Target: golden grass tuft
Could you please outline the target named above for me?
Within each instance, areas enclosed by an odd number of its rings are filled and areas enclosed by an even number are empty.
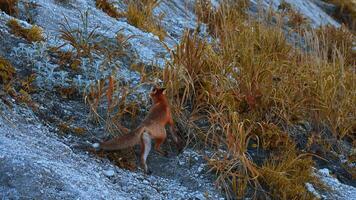
[[[347,27],[343,26],[342,25],[339,29],[333,26],[324,26],[326,27],[321,27],[315,30],[318,37],[318,38],[322,38],[319,41],[319,51],[323,51],[327,53],[327,57],[330,62],[334,61],[332,60],[335,56],[335,49],[340,52],[343,56],[347,65],[354,66],[356,65],[356,51],[352,48],[356,45],[354,43],[356,40],[356,36],[347,29]]]
[[[135,26],[145,31],[150,32],[157,36],[162,42],[167,34],[165,30],[161,24],[162,18],[163,20],[164,14],[163,13],[158,16],[154,16],[153,9],[158,6],[161,0],[129,0],[125,1],[127,4],[127,8],[126,12],[120,12],[114,7],[112,3],[108,2],[108,0],[96,0],[96,6],[101,9],[105,12],[111,17],[116,18],[126,17],[128,21],[131,25]]]
[[[12,33],[25,39],[29,42],[37,42],[42,41],[44,40],[43,35],[43,29],[36,25],[34,25],[30,28],[27,29],[27,28],[22,27],[16,19],[10,19],[7,23],[7,25],[11,30]]]
[[[264,163],[259,171],[261,173],[260,180],[263,185],[267,186],[270,196],[274,199],[298,199],[311,200],[316,198],[306,189],[305,183],[317,183],[316,178],[312,174],[312,170],[313,162],[310,156],[303,154],[298,155],[292,147],[291,149],[287,149],[283,152],[284,156],[274,157],[272,156],[269,160]]]
[[[9,15],[13,16],[17,16],[18,14],[18,0],[0,0],[0,10],[1,10],[8,14]]]
[[[0,58],[0,83],[5,84],[7,84],[14,76],[16,72],[15,68],[12,65],[9,61],[1,57]]]
[[[117,10],[113,5],[114,4],[110,3],[106,0],[96,0],[96,7],[100,8],[101,9],[111,17],[116,18],[124,17],[123,16],[123,14],[118,11]]]
[[[129,23],[145,31],[153,33],[153,34],[158,36],[160,40],[164,40],[167,34],[166,32],[160,23],[160,22],[164,16],[163,14],[157,17],[153,15],[153,9],[158,6],[161,1],[162,0],[129,0],[128,3],[127,11],[126,11],[125,15]]]

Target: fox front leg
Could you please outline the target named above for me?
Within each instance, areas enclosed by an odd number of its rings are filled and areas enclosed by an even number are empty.
[[[177,134],[176,129],[175,129],[173,121],[171,120],[169,123],[169,129],[173,137],[173,139],[175,143],[179,153],[181,153],[184,147],[182,140],[181,140]]]

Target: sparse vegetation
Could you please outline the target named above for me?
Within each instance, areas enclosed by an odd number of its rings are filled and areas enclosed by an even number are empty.
[[[22,27],[16,19],[12,19],[8,21],[7,24],[11,30],[13,34],[14,34],[23,38],[30,42],[37,42],[42,41],[44,40],[43,35],[43,29],[36,25],[34,25],[30,28],[26,28]]]
[[[166,36],[166,32],[161,24],[161,20],[163,19],[164,15],[163,13],[156,17],[153,13],[153,9],[158,6],[161,0],[130,0],[126,1],[127,7],[126,12],[120,12],[114,7],[112,3],[110,3],[106,0],[96,0],[96,6],[101,9],[105,12],[110,16],[114,18],[126,17],[128,21],[131,25],[135,26],[145,31],[150,32],[159,37],[160,40],[164,40]]]
[[[160,40],[164,40],[166,33],[164,29],[160,23],[161,19],[165,16],[162,13],[161,15],[157,17],[153,15],[153,9],[158,6],[161,0],[130,0],[128,3],[127,13],[126,11],[125,15],[129,23],[148,32],[150,32],[158,36]]]
[[[100,43],[100,36],[96,35],[96,31],[98,27],[92,28],[94,29],[89,30],[89,11],[86,11],[80,14],[82,24],[78,24],[78,28],[73,28],[68,21],[68,20],[64,15],[65,23],[61,24],[60,37],[67,43],[65,43],[59,47],[58,48],[58,49],[62,47],[62,46],[69,45],[73,47],[75,51],[76,55],[74,56],[78,59],[79,58],[86,57],[90,58],[92,61],[92,51],[98,50],[98,48],[97,44]]]

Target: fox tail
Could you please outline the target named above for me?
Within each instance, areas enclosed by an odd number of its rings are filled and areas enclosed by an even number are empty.
[[[92,147],[99,150],[100,149],[110,151],[118,150],[123,149],[134,146],[135,145],[139,143],[144,129],[140,127],[136,129],[127,134],[120,136],[118,136],[114,138],[107,141],[92,144]]]

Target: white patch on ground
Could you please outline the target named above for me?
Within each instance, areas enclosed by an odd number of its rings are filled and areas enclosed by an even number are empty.
[[[7,199],[118,199],[203,199],[207,198],[207,193],[193,190],[184,186],[176,180],[168,179],[153,175],[147,176],[141,173],[136,173],[124,170],[112,165],[107,160],[98,160],[87,154],[81,153],[76,153],[53,133],[43,126],[39,124],[28,110],[19,108],[15,113],[21,113],[21,116],[2,109],[0,121],[0,199]],[[219,194],[213,192],[215,188],[205,188],[209,193],[209,198],[216,199],[222,198]],[[31,119],[31,123],[27,122],[26,118]]]
[[[356,198],[356,188],[353,187],[342,183],[336,178],[332,176],[331,175],[329,170],[325,168],[319,170],[315,172],[315,174],[321,181],[323,183],[329,188],[330,188],[330,191],[324,192],[317,192],[314,187],[310,184],[308,183],[306,184],[306,188],[318,198],[320,199],[345,200],[355,200]]]

